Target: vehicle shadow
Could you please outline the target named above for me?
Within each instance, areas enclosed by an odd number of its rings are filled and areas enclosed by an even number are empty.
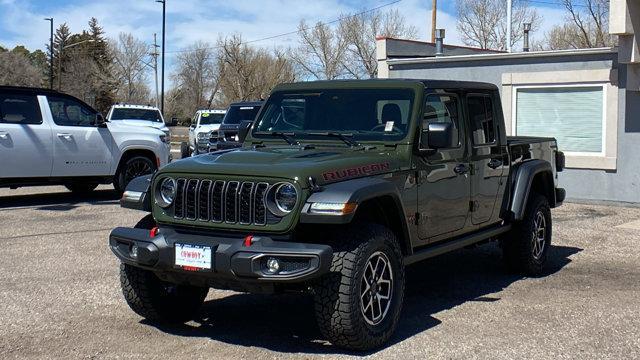
[[[65,191],[61,192],[29,194],[8,196],[0,196],[0,210],[18,207],[31,207],[38,210],[59,211],[67,211],[76,208],[81,204],[102,205],[117,204],[121,196],[115,190],[96,190],[88,194],[81,195]]]
[[[288,353],[341,354],[363,355],[372,354],[382,349],[366,353],[345,351],[330,344],[322,338],[314,319],[311,296],[299,294],[267,295],[235,294],[223,298],[206,302],[201,312],[201,318],[194,322],[179,326],[156,326],[144,320],[141,322],[156,327],[167,333],[187,337],[204,337],[229,344],[250,347],[260,347],[274,351]],[[407,267],[407,275],[405,303],[397,331],[386,347],[390,346],[436,326],[442,322],[432,315],[470,301],[480,301],[487,302],[500,301],[501,298],[487,295],[498,292],[524,277],[507,273],[502,263],[500,249],[492,243],[472,249],[464,249]],[[554,274],[571,262],[570,256],[583,250],[575,247],[553,246],[545,277]]]

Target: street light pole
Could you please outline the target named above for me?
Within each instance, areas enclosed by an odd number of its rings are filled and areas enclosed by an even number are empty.
[[[43,20],[50,21],[50,49],[49,47],[50,55],[49,78],[49,88],[53,90],[53,18],[46,18]]]
[[[162,59],[161,76],[161,85],[160,104],[160,108],[162,113],[164,114],[164,95],[165,73],[165,38],[166,16],[166,0],[156,0],[156,2],[161,3],[163,8],[162,11],[162,48],[161,55]]]

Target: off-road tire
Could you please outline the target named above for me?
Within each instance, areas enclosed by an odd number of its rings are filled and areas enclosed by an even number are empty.
[[[396,329],[402,307],[404,292],[404,268],[402,252],[394,233],[380,224],[353,224],[347,230],[333,236],[334,254],[330,272],[319,279],[313,287],[314,304],[317,322],[322,335],[337,346],[351,350],[369,350],[379,347],[389,339]],[[366,321],[361,308],[360,294],[362,277],[369,257],[381,251],[386,257],[391,265],[393,277],[392,296],[388,311],[379,323],[372,325]]]
[[[177,285],[161,281],[153,272],[125,264],[120,264],[120,280],[123,294],[127,303],[132,310],[149,321],[161,323],[183,323],[194,318],[203,303],[209,289],[185,285]]]
[[[139,315],[151,321],[161,323],[182,323],[192,319],[200,308],[208,292],[208,288],[203,288],[184,285],[176,285],[161,281],[153,272],[125,264],[120,264],[120,280],[123,294],[130,308]],[[150,213],[136,224],[134,228],[150,229],[157,224]]]
[[[503,255],[505,263],[509,270],[531,276],[538,276],[542,274],[548,257],[552,236],[552,222],[551,213],[548,201],[546,197],[536,193],[531,193],[527,205],[524,216],[522,220],[514,224],[509,233],[502,239]],[[538,257],[533,255],[537,252],[533,243],[536,232],[536,218],[540,213],[544,218],[545,226],[544,231],[539,231],[540,234],[544,234],[544,245],[539,247],[543,249]]]
[[[157,170],[157,164],[153,161],[147,157],[138,155],[139,156],[134,156],[121,163],[116,173],[114,180],[114,187],[116,191],[120,192],[124,192],[128,183],[134,178],[128,178],[127,171],[137,162],[146,164],[149,170],[140,172],[137,176],[141,176],[145,175],[152,174]]]
[[[74,182],[70,183],[65,184],[65,187],[70,191],[76,194],[87,194],[93,191],[98,185],[98,183],[75,182]]]

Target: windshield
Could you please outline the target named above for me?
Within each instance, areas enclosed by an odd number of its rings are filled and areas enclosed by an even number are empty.
[[[223,122],[225,124],[239,124],[243,121],[253,121],[261,107],[260,105],[255,105],[251,106],[231,106],[228,110]]]
[[[162,123],[163,121],[159,110],[151,109],[122,108],[116,108],[112,112],[110,120],[140,120],[147,121],[158,122]]]
[[[256,137],[266,136],[266,133],[281,132],[291,133],[297,138],[316,136],[320,133],[338,133],[350,136],[358,140],[399,140],[405,137],[411,117],[411,111],[414,99],[414,92],[409,89],[320,89],[307,92],[288,93],[284,92],[274,93],[269,99],[258,121],[252,134]]]
[[[220,124],[222,121],[225,115],[224,113],[212,113],[202,112],[200,118],[200,125]]]

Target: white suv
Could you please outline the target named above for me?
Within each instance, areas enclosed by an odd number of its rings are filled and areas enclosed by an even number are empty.
[[[134,177],[152,173],[169,162],[168,136],[162,131],[148,127],[132,126],[120,121],[106,122],[98,112],[77,98],[53,90],[0,86],[0,187],[16,187],[36,185],[64,185],[73,192],[85,192],[93,190],[100,183],[113,183],[115,188],[121,192]]]
[[[209,140],[211,132],[218,130],[226,112],[226,110],[198,110],[192,120],[189,130],[189,139],[188,148],[189,154],[183,154],[183,157],[192,153],[198,154],[201,153],[207,153],[208,151]],[[183,152],[185,150],[183,146]]]

